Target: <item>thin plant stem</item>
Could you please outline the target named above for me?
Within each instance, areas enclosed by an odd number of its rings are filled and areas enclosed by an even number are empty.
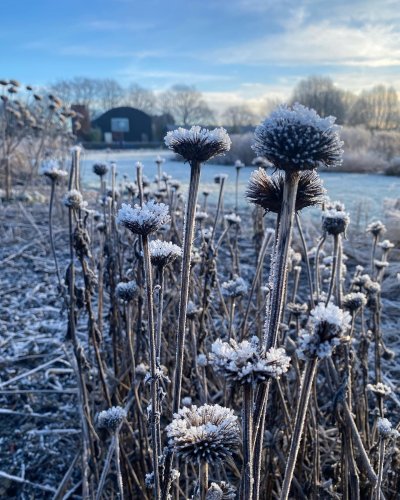
[[[280,498],[280,500],[287,500],[289,496],[290,488],[292,482],[293,476],[302,436],[309,401],[312,391],[312,386],[317,367],[318,358],[315,358],[307,362],[302,379],[300,396],[296,414],[295,424],[288,458]]]
[[[314,290],[310,263],[308,255],[307,246],[302,228],[300,217],[296,211],[295,217],[297,226],[302,244],[304,252],[304,259],[306,267],[308,282],[310,290],[310,302],[312,310],[315,306],[314,297]]]
[[[247,500],[252,500],[253,496],[253,401],[254,397],[252,384],[245,384],[243,387],[243,452],[243,498]]]

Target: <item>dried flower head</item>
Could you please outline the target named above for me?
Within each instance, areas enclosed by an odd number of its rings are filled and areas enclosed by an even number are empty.
[[[204,221],[208,218],[208,213],[203,211],[196,211],[195,216],[195,220],[200,223]]]
[[[245,165],[242,161],[238,159],[239,160],[236,160],[234,165],[236,168],[237,169],[243,168]]]
[[[166,161],[164,158],[158,155],[155,160],[156,164],[160,164],[160,165]]]
[[[332,235],[345,234],[348,226],[350,222],[350,218],[347,212],[335,209],[331,209],[322,211],[322,225],[324,233]]]
[[[178,413],[174,415],[173,421],[166,428],[170,446],[179,457],[196,464],[200,461],[211,463],[218,462],[229,459],[238,446],[240,433],[237,421],[237,417],[233,414],[233,410],[217,405],[210,405],[206,404],[200,407],[193,406],[180,409]]]
[[[82,207],[84,203],[83,200],[82,194],[78,190],[72,189],[66,193],[63,199],[63,204],[68,207],[72,209],[78,209]]]
[[[386,268],[389,266],[389,262],[388,262],[385,260],[374,259],[374,265],[377,270],[381,270]]]
[[[378,418],[377,425],[377,427],[378,433],[381,439],[388,439],[392,438],[395,439],[399,437],[400,436],[399,432],[395,429],[393,429],[392,425],[388,419],[386,418]]]
[[[308,309],[308,305],[306,303],[300,304],[302,303],[297,303],[289,302],[286,307],[289,312],[294,316],[296,317],[300,317],[302,315],[307,313]]]
[[[48,159],[42,162],[39,170],[39,174],[47,177],[53,182],[58,182],[64,178],[69,174],[60,168],[59,162],[55,159]]]
[[[118,283],[117,287],[116,288],[116,293],[118,297],[122,300],[126,302],[130,302],[131,301],[135,298],[137,291],[137,286],[136,282],[132,280],[132,281]]]
[[[244,340],[239,343],[232,339],[229,343],[217,339],[212,345],[212,351],[210,355],[210,360],[217,372],[221,374],[226,380],[235,383],[246,384],[260,383],[270,377],[278,378],[288,370],[290,363],[290,359],[283,348],[270,348],[266,353],[262,353],[259,347],[259,339],[254,336],[250,341]]]
[[[252,160],[252,164],[259,168],[263,168],[265,169],[273,166],[267,159],[261,156],[257,156]]]
[[[186,315],[188,319],[194,319],[202,312],[202,308],[198,306],[194,303],[191,301],[189,301],[187,307]]]
[[[281,105],[262,123],[255,129],[255,142],[253,149],[257,155],[265,157],[277,168],[289,171],[310,170],[321,166],[334,167],[342,164],[342,149],[343,144],[339,136],[339,127],[335,123],[335,117],[322,118],[313,110],[297,103],[292,106]]]
[[[98,426],[101,428],[106,428],[113,432],[115,432],[126,417],[126,412],[121,406],[115,406],[110,408],[99,413],[97,419]]]
[[[224,220],[228,223],[229,226],[236,226],[240,225],[241,219],[241,217],[233,212],[224,216]]]
[[[108,168],[106,164],[102,163],[97,163],[93,165],[93,171],[97,176],[102,177],[107,174],[108,170]]]
[[[133,207],[129,204],[122,204],[122,207],[119,209],[117,217],[117,222],[127,228],[133,233],[143,235],[147,235],[156,231],[166,224],[170,221],[169,210],[168,206],[162,203],[157,203],[152,200],[151,201],[144,203],[143,206],[137,205]]]
[[[349,310],[351,312],[355,312],[366,305],[367,303],[367,299],[365,295],[361,292],[355,292],[345,295],[343,298],[342,304],[344,308]]]
[[[366,231],[366,232],[370,233],[376,238],[380,236],[386,232],[386,228],[384,224],[379,220],[371,223],[367,226]]]
[[[222,481],[218,483],[212,482],[207,492],[206,496],[206,500],[232,500],[236,499],[236,495],[237,491],[235,487],[227,482]]]
[[[395,245],[394,244],[389,241],[391,240],[386,239],[379,243],[378,244],[379,247],[383,249],[382,250],[386,252],[395,247]]]
[[[284,177],[280,172],[269,176],[264,169],[261,168],[252,172],[247,189],[246,196],[249,201],[262,207],[267,212],[279,213],[281,209],[283,197]],[[298,188],[296,198],[295,210],[299,211],[307,207],[322,204],[325,198],[326,191],[323,186],[323,182],[317,173],[313,171],[300,172]]]
[[[172,243],[159,240],[154,240],[149,243],[150,256],[152,264],[158,267],[164,267],[182,255],[182,250],[179,246]]]
[[[182,128],[168,132],[165,138],[165,143],[169,149],[180,155],[188,162],[204,162],[218,155],[223,154],[230,150],[231,141],[225,129],[219,128],[212,130],[205,129],[198,126],[194,126],[189,130]]]
[[[378,384],[367,384],[367,390],[368,390],[379,396],[384,397],[388,396],[392,391],[390,387],[386,385],[381,382],[376,383]]]
[[[222,293],[227,296],[233,298],[237,298],[242,296],[247,293],[248,289],[248,285],[242,278],[238,276],[234,276],[232,280],[222,283]]]
[[[310,312],[310,333],[303,330],[299,339],[299,344],[297,352],[300,359],[312,359],[316,357],[320,359],[331,356],[333,348],[340,343],[349,340],[345,335],[350,328],[351,318],[350,314],[331,303],[326,306],[321,302]]]

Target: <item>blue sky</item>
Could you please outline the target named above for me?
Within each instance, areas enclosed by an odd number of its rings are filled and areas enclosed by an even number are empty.
[[[309,0],[303,1],[287,0],[73,0],[0,0],[2,20],[0,59],[3,77],[16,78],[24,82],[39,85],[74,76],[114,78],[124,85],[133,81],[158,92],[176,83],[193,84],[204,93],[211,105],[224,106],[245,101],[256,107],[268,98],[285,98],[297,82],[310,74],[329,75],[340,86],[356,92],[379,83],[392,85],[400,90],[400,8],[397,0]]]

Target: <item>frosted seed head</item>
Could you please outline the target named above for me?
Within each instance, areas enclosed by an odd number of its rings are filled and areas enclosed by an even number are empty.
[[[77,209],[82,208],[84,204],[82,194],[77,190],[73,189],[73,190],[68,191],[65,195],[63,199],[63,204],[69,208],[73,209]]]
[[[39,170],[39,174],[47,177],[53,182],[58,182],[65,178],[69,174],[60,168],[59,162],[55,159],[48,159],[42,162]]]
[[[182,256],[182,250],[179,246],[172,243],[159,240],[152,240],[149,244],[149,248],[151,260],[152,264],[158,267],[164,267],[172,262],[176,259]]]
[[[224,216],[224,220],[230,225],[228,226],[240,225],[241,219],[242,218],[238,215],[234,213],[231,213]]]
[[[206,404],[200,407],[194,406],[181,408],[178,413],[174,414],[172,422],[167,426],[166,430],[169,441],[169,445],[178,456],[195,464],[199,462],[216,463],[229,459],[238,446],[240,434],[237,419],[232,410],[218,405],[210,405]]]
[[[400,434],[399,433],[396,429],[393,429],[392,425],[388,419],[386,418],[378,418],[377,427],[378,432],[381,439],[398,438]]]
[[[392,391],[390,387],[380,382],[376,384],[368,384],[367,386],[367,390],[368,390],[379,396],[384,397],[388,396]]]
[[[378,244],[379,247],[382,248],[383,251],[387,251],[395,247],[396,246],[387,239],[379,243]]]
[[[335,209],[330,209],[322,211],[322,227],[325,234],[336,235],[341,234],[345,235],[348,226],[350,222],[350,218],[347,212]]]
[[[137,286],[136,282],[132,280],[132,281],[118,283],[117,287],[116,288],[116,293],[118,297],[122,300],[126,302],[131,302],[135,297],[137,293]]]
[[[106,164],[102,163],[97,163],[92,166],[94,174],[102,178],[103,176],[107,174],[108,170],[108,168]]]
[[[98,426],[101,428],[106,428],[111,431],[115,432],[126,416],[126,412],[121,406],[115,406],[110,408],[99,413],[97,419]]]
[[[231,145],[231,141],[225,129],[219,128],[212,130],[205,129],[198,126],[194,126],[189,130],[182,128],[168,132],[165,138],[165,143],[167,147],[183,157],[187,162],[204,162],[216,156],[223,154],[229,150]]]
[[[133,207],[129,204],[122,204],[122,207],[119,209],[117,217],[117,222],[125,227],[135,234],[148,235],[158,230],[165,224],[170,222],[169,210],[168,206],[162,203],[157,203],[152,200],[142,205],[136,205]]]
[[[342,164],[342,149],[343,144],[339,136],[339,127],[335,124],[335,117],[321,118],[315,111],[297,103],[292,106],[281,105],[255,129],[255,141],[253,149],[257,155],[264,157],[268,160],[277,168],[289,171],[310,170],[321,166],[334,167]]]
[[[377,221],[372,222],[367,226],[366,231],[367,232],[371,234],[376,238],[380,236],[386,232],[386,228],[384,224],[379,220]]]
[[[261,206],[266,212],[279,213],[282,205],[285,179],[283,175],[279,173],[268,175],[264,169],[261,168],[256,171],[253,171],[249,180],[246,195],[247,200],[252,203]],[[325,199],[326,191],[323,186],[323,182],[316,172],[312,171],[300,172],[298,188],[296,196],[296,200],[295,211],[300,211],[307,207],[312,206],[321,205]]]
[[[222,283],[222,293],[227,296],[233,298],[237,298],[242,296],[247,293],[248,289],[247,283],[240,277],[235,276],[232,280]]]
[[[271,348],[266,352],[262,352],[259,346],[259,341],[257,337],[253,337],[249,340],[244,340],[239,343],[233,340],[229,342],[224,342],[219,339],[212,344],[212,351],[210,354],[210,362],[216,371],[222,375],[228,381],[235,384],[254,384],[262,382],[271,377],[278,378],[288,370],[290,363],[290,359],[283,348]]]
[[[342,302],[343,307],[351,312],[355,312],[366,305],[367,304],[367,300],[366,295],[360,292],[354,292],[348,294],[343,297],[343,301]]]

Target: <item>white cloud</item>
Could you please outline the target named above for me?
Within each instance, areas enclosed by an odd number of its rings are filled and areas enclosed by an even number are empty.
[[[400,57],[399,34],[393,25],[369,25],[357,28],[342,25],[336,26],[327,21],[315,24],[286,31],[279,34],[269,35],[238,46],[215,51],[214,55],[217,61],[224,64],[235,64],[258,65],[272,64],[279,65],[333,65],[379,67],[400,65]]]

